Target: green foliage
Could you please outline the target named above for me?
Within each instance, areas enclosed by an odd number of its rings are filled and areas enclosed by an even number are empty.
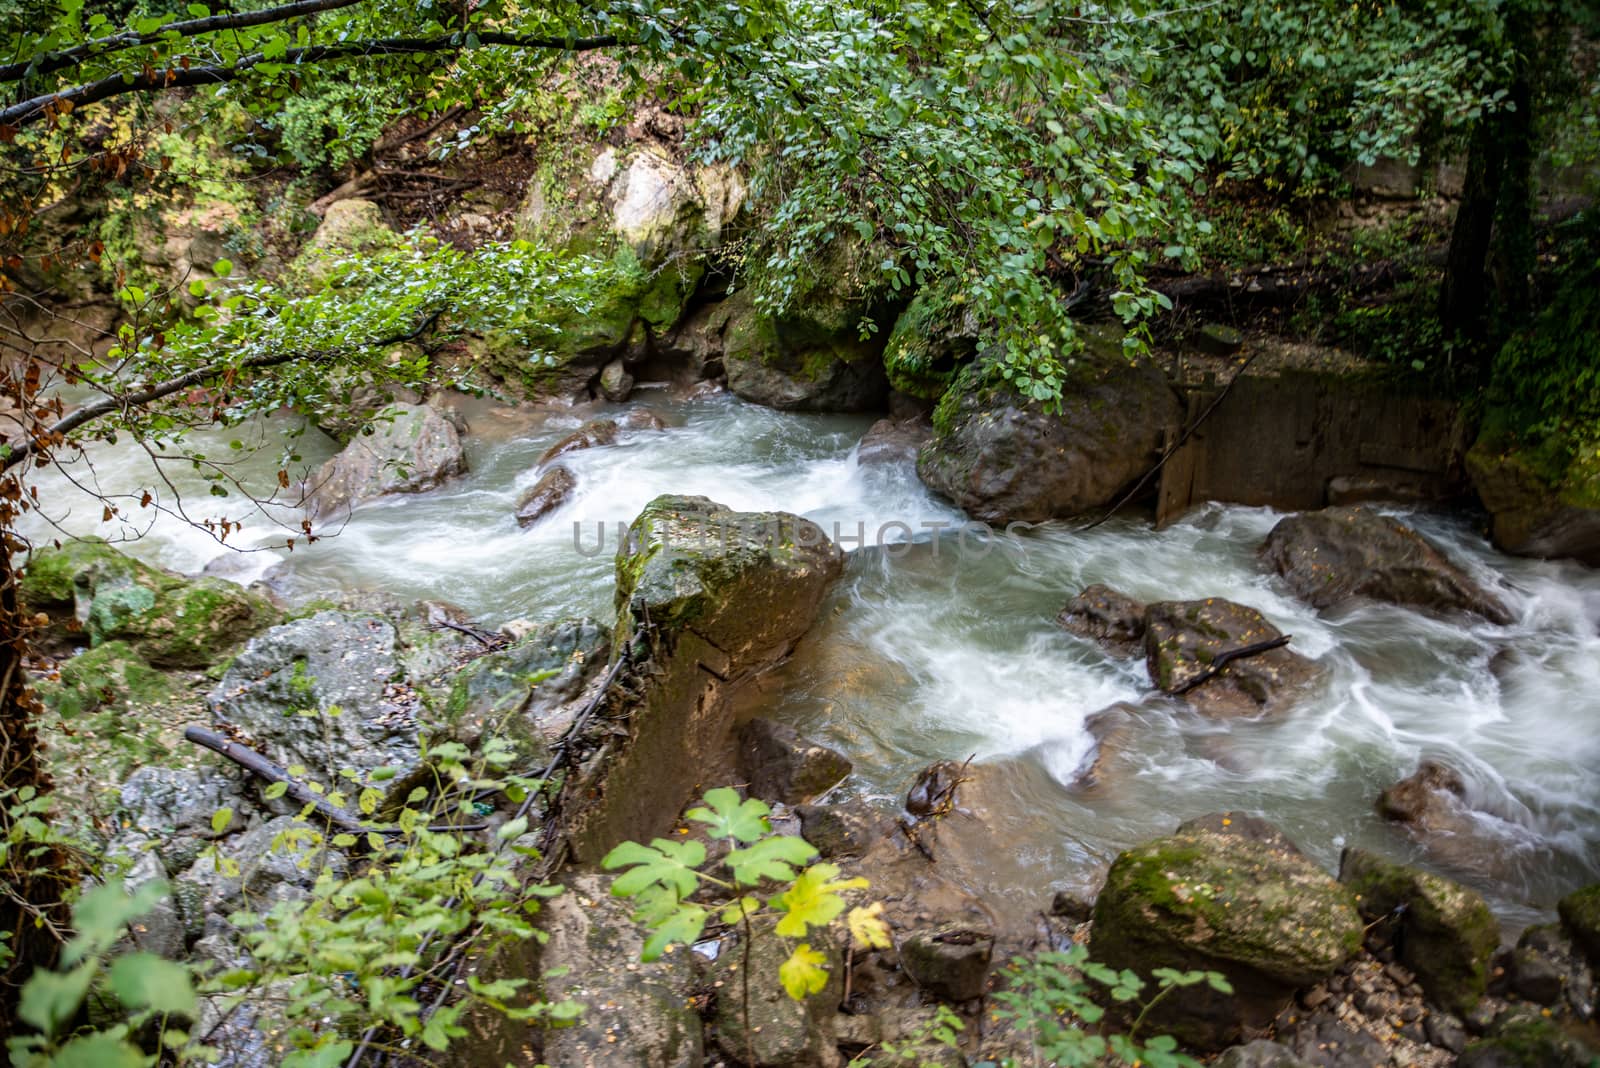
[[[79,900],[72,914],[75,935],[63,950],[59,971],[36,971],[23,986],[17,1015],[36,1032],[9,1038],[6,1048],[16,1068],[44,1068],[48,1066],[128,1066],[134,1068],[158,1064],[159,1056],[144,1051],[136,1037],[153,1024],[158,1036],[157,1048],[173,1051],[180,1064],[191,1059],[184,1051],[189,1037],[181,1026],[198,1015],[195,985],[189,969],[146,952],[126,952],[112,956],[113,947],[127,935],[130,923],[151,911],[166,893],[165,884],[149,883],[130,893],[117,880],[91,890]],[[80,1029],[73,1026],[86,1002],[98,993],[120,1005],[126,1018],[102,1029]]]
[[[618,845],[601,860],[606,870],[627,869],[613,880],[611,893],[639,900],[636,919],[652,931],[643,946],[643,960],[656,960],[673,945],[689,945],[699,939],[719,903],[722,923],[741,926],[749,938],[755,917],[777,914],[776,934],[796,940],[833,923],[846,909],[845,891],[867,887],[866,879],[839,879],[839,867],[825,863],[806,865],[818,851],[799,837],[771,834],[768,805],[758,799],[742,799],[731,787],[707,791],[702,804],[687,811],[687,819],[703,824],[707,836],[735,845],[718,865],[704,871],[708,852],[701,841],[654,839],[648,846],[630,841]],[[803,941],[795,946],[775,977],[792,999],[801,1000],[827,984],[826,956]],[[866,944],[885,944],[889,936],[878,909],[855,908],[848,919],[852,935]],[[703,889],[724,900],[700,903]],[[758,889],[768,893],[766,898],[742,891]],[[725,869],[725,878],[710,872]]]
[[[390,95],[388,83],[359,71],[331,77],[321,71],[285,102],[274,123],[282,153],[306,170],[339,170],[365,158],[386,128],[407,110],[408,102]]]
[[[1008,981],[1004,989],[994,995],[997,1015],[1027,1035],[1040,1059],[1063,1066],[1092,1066],[1108,1063],[1155,1068],[1198,1068],[1198,1062],[1177,1051],[1177,1041],[1166,1035],[1139,1042],[1138,1030],[1151,1009],[1173,990],[1204,983],[1223,994],[1233,993],[1226,979],[1216,972],[1155,970],[1156,993],[1145,1001],[1126,1033],[1105,1033],[1106,1011],[1097,1000],[1091,982],[1115,1003],[1137,1004],[1149,984],[1129,970],[1119,971],[1088,960],[1086,948],[1077,944],[1064,953],[1043,953],[1032,959],[1016,958],[1007,969]]]
[[[872,1056],[861,1055],[851,1060],[847,1068],[870,1068],[875,1065],[902,1065],[908,1068],[943,1068],[949,1061],[930,1059],[930,1053],[935,1050],[954,1050],[958,1048],[959,1035],[964,1026],[959,1016],[949,1007],[941,1003],[935,1006],[931,1017],[899,1040],[885,1042],[871,1052]]]

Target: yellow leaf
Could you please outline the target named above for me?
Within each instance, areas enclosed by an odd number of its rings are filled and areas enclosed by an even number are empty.
[[[804,1000],[807,995],[819,992],[826,986],[828,979],[825,954],[812,949],[807,943],[801,943],[780,967],[779,974],[782,985],[791,998],[796,1001]]]
[[[857,947],[887,949],[893,947],[888,926],[882,917],[883,907],[882,902],[875,902],[869,906],[852,908],[848,915],[847,923],[853,939]]]

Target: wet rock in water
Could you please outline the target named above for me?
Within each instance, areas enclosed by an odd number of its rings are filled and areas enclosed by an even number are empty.
[[[547,471],[536,484],[523,493],[517,503],[515,517],[519,527],[527,528],[565,504],[577,487],[577,479],[567,467],[558,464]]]
[[[1076,791],[1093,792],[1103,789],[1114,777],[1134,740],[1134,730],[1137,724],[1138,707],[1127,703],[1120,703],[1092,714],[1085,719],[1084,728],[1094,740],[1093,747],[1076,770],[1070,786]]]
[[[403,675],[396,645],[396,629],[389,620],[376,616],[327,611],[270,629],[245,646],[206,701],[216,719],[241,731],[279,765],[303,765],[311,779],[331,786],[345,767],[363,774],[382,768],[397,769],[397,784],[417,765],[420,757],[415,720],[400,684]]]
[[[824,857],[833,857],[862,854],[882,840],[891,830],[891,822],[866,804],[852,801],[839,804],[800,804],[795,810],[801,822],[801,836],[818,849]]]
[[[692,954],[682,949],[649,963],[640,962],[646,930],[631,920],[633,904],[610,895],[608,877],[583,875],[573,877],[566,891],[547,902],[538,923],[550,936],[539,957],[546,1000],[571,1000],[583,1005],[583,1015],[571,1026],[545,1030],[543,1062],[555,1068],[580,1068],[600,1064],[622,1068],[699,1068],[704,1062],[700,1021],[691,1002],[696,980]]]
[[[1408,834],[1420,844],[1435,862],[1463,872],[1481,872],[1507,862],[1506,842],[1497,839],[1470,802],[1466,783],[1458,771],[1438,761],[1424,760],[1413,774],[1383,791],[1377,802],[1378,811],[1385,818],[1403,825]]]
[[[717,999],[716,1023],[718,1044],[724,1054],[742,1064],[753,1054],[752,1066],[811,1066],[836,1068],[843,1063],[837,1049],[833,1023],[843,991],[843,955],[828,943],[826,933],[816,928],[809,944],[828,958],[826,964],[829,977],[825,989],[798,1002],[789,997],[780,984],[773,981],[792,948],[769,927],[758,926],[750,943],[749,1010],[747,1023],[742,996],[743,950],[735,945],[724,949],[712,973],[724,995]]]
[[[1562,898],[1558,903],[1558,912],[1563,928],[1569,932],[1578,946],[1584,950],[1596,967],[1600,967],[1600,882],[1575,891]]]
[[[1235,990],[1227,996],[1204,985],[1180,989],[1156,1007],[1151,1025],[1200,1048],[1221,1049],[1245,1032],[1265,1027],[1289,1001],[1294,991],[1327,978],[1361,947],[1362,923],[1348,891],[1304,856],[1240,834],[1219,834],[1203,830],[1163,838],[1120,854],[1095,905],[1090,950],[1092,959],[1116,968],[1129,968],[1146,977],[1159,967],[1221,971]]]
[[[1119,358],[1098,363],[1064,388],[1060,412],[1052,413],[1006,386],[983,382],[980,362],[963,371],[935,415],[935,435],[919,455],[918,474],[929,488],[953,501],[975,519],[986,522],[1037,521],[1073,516],[1109,505],[1154,463],[1166,434],[1179,422],[1179,404],[1160,371],[1145,363],[1134,364]]]
[[[874,423],[863,436],[858,447],[857,460],[862,466],[899,463],[910,464],[915,463],[919,451],[932,437],[932,428],[925,418],[903,420],[884,418]]]
[[[1051,915],[1059,917],[1074,923],[1085,923],[1091,918],[1094,906],[1092,899],[1076,891],[1063,889],[1056,892],[1052,898]]]
[[[1138,651],[1144,637],[1146,605],[1102,584],[1092,584],[1068,601],[1057,617],[1057,622],[1070,633],[1097,641],[1104,647],[1120,656],[1133,656]]]
[[[1279,711],[1291,704],[1321,673],[1317,664],[1283,646],[1231,660],[1213,674],[1219,655],[1279,638],[1283,634],[1255,609],[1218,598],[1193,601],[1154,603],[1147,609],[1144,645],[1147,669],[1154,684],[1165,693],[1179,695],[1205,713],[1216,715],[1244,715]]]
[[[1270,822],[1262,818],[1239,812],[1228,811],[1208,814],[1185,821],[1178,826],[1176,833],[1181,834],[1209,833],[1241,837],[1265,846],[1274,851],[1299,855],[1298,846]]]
[[[1474,613],[1500,625],[1512,622],[1514,617],[1501,600],[1474,580],[1465,570],[1408,526],[1363,507],[1338,507],[1286,517],[1274,527],[1259,552],[1302,600],[1322,610],[1362,598],[1445,613]]]
[[[965,778],[968,767],[966,763],[951,761],[938,761],[926,767],[919,773],[906,797],[905,806],[910,814],[920,819],[950,810],[954,807],[959,787]]]
[[[1213,1068],[1311,1068],[1309,1063],[1299,1058],[1291,1048],[1262,1038],[1244,1045],[1234,1046],[1224,1051],[1213,1063]]]
[[[606,400],[618,403],[626,401],[631,394],[634,384],[634,376],[629,373],[621,359],[617,359],[606,365],[601,372],[598,382],[599,391]]]
[[[769,801],[793,805],[818,797],[843,780],[852,770],[852,763],[836,750],[808,741],[792,728],[766,719],[758,718],[745,723],[738,732],[738,755],[740,770],[751,795]]]
[[[334,519],[360,504],[390,494],[424,492],[466,472],[466,462],[459,431],[447,414],[433,405],[395,404],[387,411],[394,414],[370,424],[371,433],[357,434],[345,449],[325,463],[307,483],[306,511],[313,520]]]
[[[616,421],[609,419],[597,419],[587,422],[551,446],[539,457],[536,466],[541,467],[558,457],[569,453],[599,446],[606,446],[616,443],[620,428]]]
[[[900,941],[899,952],[902,967],[918,986],[939,998],[953,1002],[963,1002],[982,996],[993,953],[995,938],[993,930],[971,924],[947,923],[934,928],[914,931]]]
[[[281,616],[267,599],[230,582],[213,578],[190,579],[137,561],[97,538],[68,541],[59,549],[42,549],[31,555],[18,590],[26,610],[46,615],[51,621],[46,639],[81,644],[85,635],[92,646],[121,643],[127,665],[114,665],[109,654],[101,654],[98,671],[114,671],[125,681],[155,689],[157,680],[138,676],[137,657],[163,668],[201,668],[211,665],[237,643],[276,622]]]
[[[1513,555],[1541,558],[1573,558],[1592,566],[1600,566],[1600,511],[1595,502],[1595,459],[1577,456],[1553,484],[1542,463],[1520,450],[1494,447],[1486,433],[1469,451],[1464,459],[1475,490],[1492,517],[1493,541],[1498,548]]]
[[[826,590],[842,571],[843,555],[815,523],[787,513],[738,513],[703,497],[665,496],[653,500],[632,524],[617,557],[617,623],[612,641],[651,661],[634,669],[640,691],[623,735],[608,739],[614,755],[589,778],[575,776],[573,788],[590,791],[574,802],[571,826],[575,856],[596,860],[621,840],[647,840],[666,831],[675,815],[699,785],[703,755],[727,752],[734,721],[733,694],[748,680],[788,656],[815,618]]]
[[[646,408],[633,408],[619,416],[615,421],[620,429],[632,431],[659,431],[667,428],[666,422],[656,413]]]
[[[1399,961],[1413,972],[1431,1002],[1461,1015],[1469,1012],[1481,999],[1487,987],[1490,962],[1499,944],[1499,928],[1485,901],[1476,892],[1434,874],[1390,862],[1361,849],[1347,848],[1341,858],[1340,880],[1356,894],[1362,916],[1375,925],[1372,936],[1390,942]]]

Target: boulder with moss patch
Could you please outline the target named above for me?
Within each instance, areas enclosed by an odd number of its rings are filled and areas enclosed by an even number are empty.
[[[240,642],[277,621],[278,613],[267,600],[234,584],[215,578],[188,579],[130,558],[103,541],[89,539],[67,543],[59,550],[40,550],[30,559],[20,592],[24,605],[51,618],[53,634],[86,634],[92,647],[122,641],[152,665],[165,668],[203,668],[213,663]]]
[[[1596,966],[1600,968],[1600,882],[1572,892],[1561,899],[1558,904],[1558,912],[1563,926]]]
[[[178,689],[168,676],[156,670],[126,641],[113,641],[87,650],[61,663],[58,681],[41,682],[37,687],[39,695],[47,708],[69,722],[105,708],[135,708],[162,703],[173,696]]]
[[[781,410],[850,412],[885,408],[889,389],[882,361],[883,343],[875,337],[862,338],[860,324],[869,311],[864,303],[851,303],[843,294],[812,289],[794,299],[783,315],[774,316],[757,307],[746,290],[735,294],[726,301],[728,316],[723,335],[723,362],[729,389],[744,400]]]
[[[1376,936],[1390,938],[1400,962],[1412,970],[1431,1001],[1455,1013],[1466,1014],[1475,1007],[1486,991],[1491,960],[1499,945],[1500,931],[1486,902],[1476,892],[1437,875],[1389,861],[1361,849],[1347,847],[1341,859],[1340,880],[1356,894],[1361,912],[1369,922],[1383,921],[1383,930],[1375,929]]]
[[[1280,712],[1302,695],[1322,674],[1317,663],[1283,646],[1229,660],[1213,674],[1213,669],[1221,655],[1281,638],[1283,633],[1257,610],[1220,598],[1207,598],[1203,600],[1153,603],[1146,609],[1143,641],[1147,668],[1154,684],[1165,693],[1179,695],[1202,711],[1216,715],[1246,715]]]
[[[1543,463],[1534,451],[1497,442],[1486,433],[1465,456],[1467,470],[1482,503],[1492,516],[1492,530],[1495,546],[1512,555],[1545,558],[1574,558],[1592,566],[1600,566],[1600,454],[1580,456],[1554,465]]]
[[[1159,370],[1146,363],[1131,364],[1120,358],[1084,357],[1063,388],[1059,410],[1053,411],[992,377],[993,371],[980,360],[961,372],[935,410],[933,439],[920,453],[917,473],[930,488],[951,500],[975,518],[986,522],[1039,521],[1082,514],[1109,505],[1155,463],[1165,438],[1180,422],[1180,405]]]
[[[1200,1048],[1220,1049],[1246,1031],[1264,1028],[1288,1002],[1294,991],[1325,979],[1361,948],[1362,924],[1349,892],[1280,837],[1221,833],[1196,828],[1124,852],[1114,861],[1094,910],[1091,955],[1096,961],[1148,977],[1158,968],[1194,969],[1221,972],[1234,989],[1227,995],[1204,985],[1179,989],[1156,1008],[1151,1025]]]
[[[646,840],[664,832],[701,781],[701,769],[711,754],[732,753],[733,693],[754,676],[787,656],[813,622],[826,590],[842,571],[843,554],[814,523],[787,513],[740,513],[702,497],[664,496],[653,500],[633,523],[617,556],[616,627],[613,646],[629,649],[638,690],[622,733],[607,734],[608,760],[574,781],[571,839],[576,857],[595,861],[621,840]]]
[[[952,300],[941,294],[925,290],[917,295],[895,322],[885,345],[883,361],[891,388],[908,395],[930,401],[938,400],[945,392],[962,366],[976,354],[980,338],[976,316],[966,303]]]

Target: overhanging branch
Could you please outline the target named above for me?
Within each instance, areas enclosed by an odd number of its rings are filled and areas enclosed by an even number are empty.
[[[286,49],[282,56],[269,59],[263,52],[252,53],[229,65],[177,67],[114,75],[52,93],[42,94],[0,110],[0,128],[19,129],[57,113],[63,105],[74,108],[133,93],[223,84],[239,79],[262,65],[296,66],[330,61],[462,51],[467,49],[467,35],[453,34],[441,37],[380,39]],[[474,35],[478,45],[568,51],[591,51],[624,44],[614,35],[579,38],[553,38],[483,31]]]
[[[0,465],[0,472],[8,471],[39,451],[39,443],[50,444],[89,423],[118,411],[143,406],[214,379],[230,371],[263,369],[295,362],[327,362],[349,355],[354,348],[345,347],[336,349],[263,353],[236,363],[222,362],[207,365],[129,393],[110,395],[76,409],[53,424],[15,445]],[[433,326],[442,314],[442,310],[432,313],[411,330],[372,341],[360,348],[383,348],[416,339]]]

